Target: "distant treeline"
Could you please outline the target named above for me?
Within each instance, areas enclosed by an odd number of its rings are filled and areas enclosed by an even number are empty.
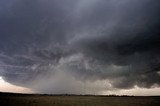
[[[0,96],[94,96],[107,97],[136,97],[133,95],[117,95],[113,94],[109,95],[99,95],[85,94],[30,94],[22,93],[18,93],[4,92],[0,92]],[[151,97],[153,97],[152,95]]]

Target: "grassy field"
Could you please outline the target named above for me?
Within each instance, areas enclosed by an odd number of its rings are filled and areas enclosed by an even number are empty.
[[[131,97],[123,96],[125,97],[117,96],[86,96],[66,95],[32,95],[18,94],[0,93],[0,106],[160,106],[160,97]]]

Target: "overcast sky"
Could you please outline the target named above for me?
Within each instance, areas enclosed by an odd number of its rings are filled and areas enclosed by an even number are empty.
[[[27,88],[36,93],[54,93],[90,94],[107,94],[107,92],[115,93],[122,91],[120,94],[129,89],[132,94],[136,94],[134,90],[140,89],[144,92],[150,92],[144,94],[151,95],[150,89],[151,90],[159,94],[160,84],[160,6],[160,0],[0,0],[0,76],[2,81],[0,83],[4,82],[9,83],[18,87],[22,87]],[[0,90],[5,91],[1,88],[4,86],[0,85]]]

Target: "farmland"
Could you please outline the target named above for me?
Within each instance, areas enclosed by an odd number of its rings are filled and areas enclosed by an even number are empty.
[[[151,97],[139,96],[102,96],[84,95],[48,95],[30,94],[20,94],[4,93],[0,93],[0,106],[160,106],[160,97],[158,96],[149,96]]]

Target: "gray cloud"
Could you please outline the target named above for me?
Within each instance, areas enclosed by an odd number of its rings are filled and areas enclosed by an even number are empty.
[[[140,0],[142,1],[134,0],[125,0],[121,1],[117,0],[83,0],[79,1],[77,0],[54,0],[50,1],[38,0],[31,1],[31,0],[26,1],[12,0],[2,0],[0,3],[0,60],[0,75],[7,81],[13,84],[30,88],[38,92],[49,93],[96,93],[107,90],[124,89],[129,89],[137,86],[147,88],[155,87],[160,85],[160,77],[159,73],[160,69],[160,30],[159,32],[160,24],[160,17],[159,13],[160,9],[160,2],[156,0]],[[96,85],[98,80],[102,86]],[[92,87],[95,90],[91,90]]]

